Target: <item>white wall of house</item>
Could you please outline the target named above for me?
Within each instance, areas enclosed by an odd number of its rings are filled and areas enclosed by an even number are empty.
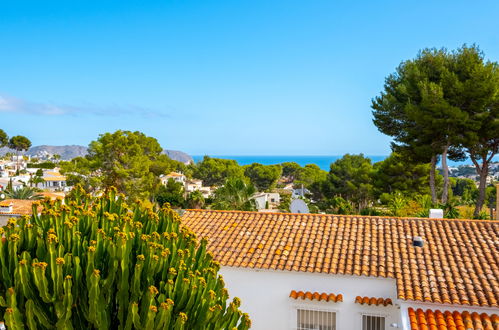
[[[255,202],[258,210],[267,208],[267,202],[269,207],[271,207],[279,204],[280,202],[280,197],[279,193],[262,193],[255,196],[254,197]]]
[[[238,296],[242,301],[241,310],[248,313],[252,321],[252,329],[259,330],[271,329],[275,330],[296,329],[297,309],[326,310],[336,312],[336,330],[349,330],[362,329],[362,314],[385,316],[385,330],[393,329],[390,324],[395,323],[401,325],[401,313],[397,303],[396,284],[394,279],[359,276],[329,275],[325,274],[300,272],[265,270],[257,270],[249,268],[221,267],[220,273],[222,274],[231,297]],[[295,300],[289,297],[291,290],[343,294],[343,302],[321,302],[299,299]],[[356,304],[355,299],[357,295],[373,297],[391,298],[394,306],[382,307]]]

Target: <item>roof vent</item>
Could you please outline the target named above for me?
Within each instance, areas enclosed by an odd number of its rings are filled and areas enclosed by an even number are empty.
[[[423,247],[424,243],[423,238],[419,236],[414,236],[413,239],[412,243],[414,247]]]

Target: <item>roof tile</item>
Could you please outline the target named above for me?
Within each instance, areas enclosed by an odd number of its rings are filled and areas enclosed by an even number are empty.
[[[208,238],[208,248],[222,265],[295,271],[395,278],[399,299],[426,302],[480,306],[499,307],[499,257],[496,249],[499,241],[499,221],[434,219],[305,214],[268,213],[233,211],[187,210],[183,216],[183,222],[199,236]],[[417,235],[424,239],[424,247],[413,247],[412,240]]]

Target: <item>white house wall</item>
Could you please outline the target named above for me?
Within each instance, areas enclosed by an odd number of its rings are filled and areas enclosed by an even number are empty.
[[[396,304],[396,285],[393,279],[358,276],[333,275],[299,272],[264,270],[257,270],[246,268],[222,267],[220,271],[225,281],[231,297],[238,296],[242,301],[241,310],[249,314],[252,321],[252,329],[261,330],[281,330],[296,329],[296,308],[336,311],[336,330],[347,330],[362,329],[361,324],[362,314],[386,316],[386,330],[393,329],[390,324],[396,323],[401,327],[400,309]],[[343,302],[320,302],[300,299],[295,300],[289,297],[291,290],[343,294]],[[357,295],[372,297],[391,298],[394,304],[393,306],[381,307],[356,304],[355,299]]]

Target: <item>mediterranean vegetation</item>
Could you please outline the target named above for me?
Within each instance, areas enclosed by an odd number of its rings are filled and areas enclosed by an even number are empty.
[[[45,200],[33,203],[33,215],[10,220],[6,226],[0,229],[3,238],[0,242],[0,310],[9,329],[85,329],[247,329],[251,326],[248,316],[239,310],[240,300],[236,297],[230,302],[222,277],[218,275],[219,265],[206,250],[206,240],[198,241],[193,233],[181,225],[179,216],[167,206],[160,208],[150,207],[141,202],[131,203],[114,189],[109,187],[100,197],[94,197],[78,186],[65,198],[65,202]],[[129,186],[122,184],[122,190]]]

